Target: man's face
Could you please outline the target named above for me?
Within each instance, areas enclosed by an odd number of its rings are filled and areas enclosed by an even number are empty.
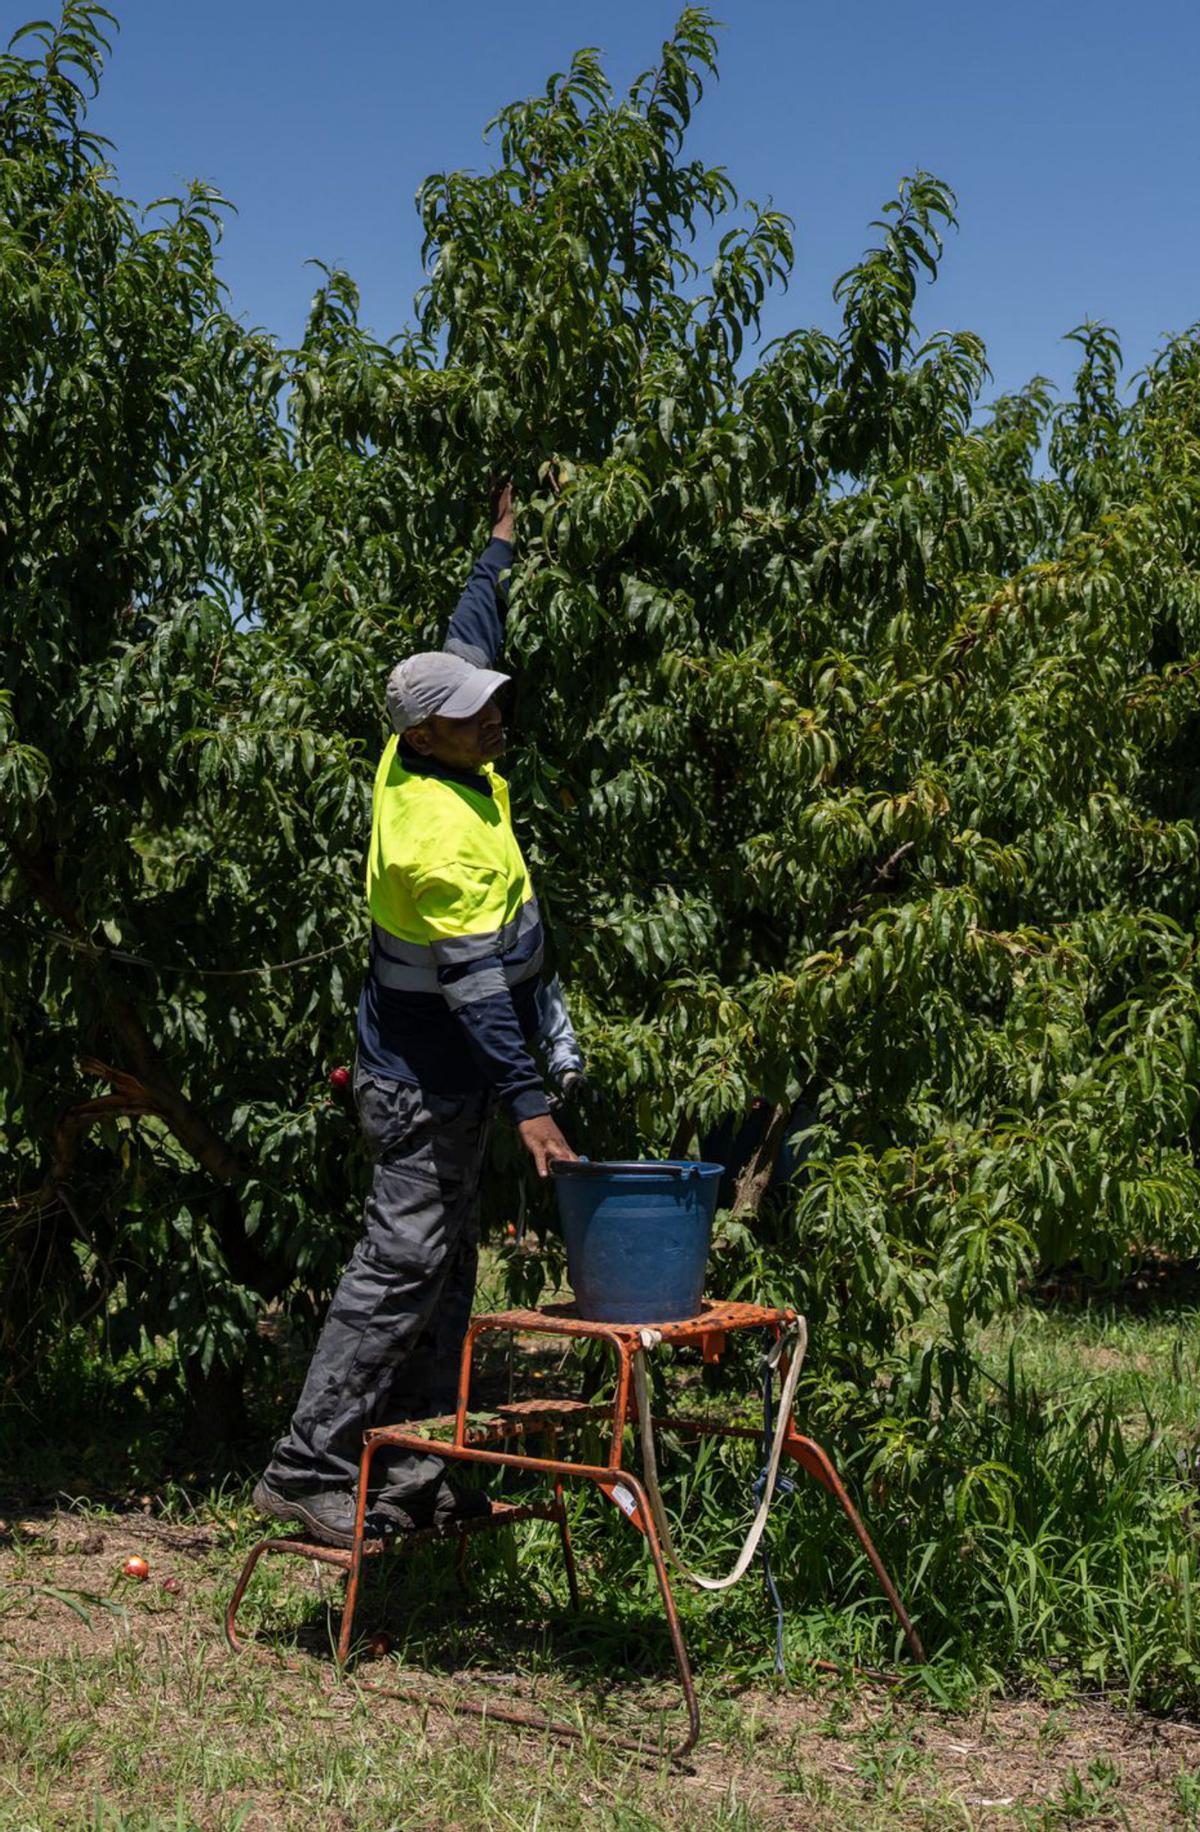
[[[434,715],[406,734],[407,740],[419,753],[451,767],[474,771],[501,755],[505,748],[505,734],[498,695],[494,695],[479,712],[466,719],[452,719]]]

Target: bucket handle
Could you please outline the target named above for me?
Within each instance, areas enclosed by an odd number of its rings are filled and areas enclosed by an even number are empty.
[[[604,1163],[594,1164],[586,1154],[581,1154],[578,1158],[571,1160],[553,1160],[549,1167],[552,1174],[568,1175],[582,1168],[602,1173],[610,1169],[616,1172],[636,1173],[672,1176],[697,1182],[702,1176],[702,1165],[697,1162],[682,1163],[621,1161],[610,1165]]]

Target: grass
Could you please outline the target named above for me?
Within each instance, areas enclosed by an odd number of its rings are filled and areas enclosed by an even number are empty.
[[[1022,1374],[1043,1396],[1080,1399],[1089,1392],[1108,1400],[1117,1415],[1135,1425],[1149,1415],[1160,1429],[1183,1447],[1200,1437],[1200,1416],[1195,1399],[1200,1390],[1200,1292],[1181,1280],[1177,1294],[1135,1289],[1124,1297],[1085,1297],[1075,1304],[1026,1304],[1009,1327],[990,1331],[983,1340],[984,1360],[998,1377],[1003,1377],[1010,1349],[1014,1351]]]
[[[788,1682],[773,1678],[770,1625],[754,1575],[725,1601],[679,1596],[702,1701],[704,1733],[690,1774],[614,1751],[593,1731],[655,1723],[671,1691],[671,1661],[639,1539],[617,1516],[583,1493],[576,1500],[586,1602],[578,1619],[569,1613],[553,1529],[537,1522],[473,1547],[469,1598],[435,1552],[374,1567],[359,1621],[392,1636],[393,1651],[339,1679],[329,1650],[334,1587],[300,1564],[264,1561],[245,1614],[273,1649],[234,1661],[221,1641],[220,1616],[240,1557],[259,1530],[247,1496],[257,1446],[220,1477],[190,1468],[163,1359],[131,1360],[110,1376],[64,1350],[52,1434],[26,1414],[0,1420],[8,1518],[0,1535],[0,1827],[57,1828],[521,1828],[947,1827],[1200,1826],[1200,1755],[1191,1498],[1200,1325],[1194,1293],[1168,1285],[1101,1301],[1031,1303],[979,1344],[993,1383],[988,1406],[930,1423],[925,1442],[852,1456],[851,1481],[938,1658],[897,1691],[816,1674],[812,1656],[890,1663],[895,1637],[861,1560],[821,1492],[806,1484],[774,1538],[788,1608]],[[713,1452],[671,1461],[687,1552],[706,1570],[723,1567],[745,1521],[748,1471]],[[575,1717],[588,1734],[575,1746],[369,1695],[361,1683],[408,1674],[526,1699]],[[132,1550],[151,1559],[150,1583],[123,1581],[119,1567]],[[259,1421],[265,1438],[292,1374],[284,1368]],[[553,1362],[526,1370],[561,1382]]]
[[[125,1618],[89,1611],[92,1623],[37,1589],[46,1566],[64,1592],[82,1558],[110,1573],[137,1531],[92,1517],[62,1519],[36,1543],[15,1545],[9,1556],[9,1608],[3,1625],[7,1682],[0,1697],[0,1825],[33,1827],[228,1828],[583,1828],[853,1826],[860,1829],[1080,1823],[1086,1801],[1100,1795],[1129,1807],[1134,1824],[1187,1824],[1184,1756],[1200,1753],[1182,1729],[1145,1733],[1099,1706],[1059,1706],[1046,1739],[1036,1734],[1051,1714],[1030,1702],[976,1704],[969,1713],[945,1714],[858,1684],[812,1680],[792,1688],[730,1686],[716,1670],[702,1673],[706,1730],[691,1774],[614,1752],[594,1738],[577,1747],[452,1719],[339,1686],[317,1643],[290,1669],[267,1658],[233,1661],[220,1646],[217,1619],[229,1582],[230,1550],[148,1548],[155,1570],[178,1572],[183,1593],[167,1599],[154,1585],[118,1587]],[[271,1602],[312,1623],[319,1614],[304,1572],[282,1581]],[[498,1578],[484,1574],[475,1623],[477,1657],[494,1622]],[[84,1526],[105,1536],[104,1548],[84,1556],[69,1550]],[[606,1685],[645,1698],[646,1688],[609,1669]],[[422,1594],[431,1574],[412,1570],[408,1595]],[[379,1660],[358,1671],[374,1681],[395,1663]],[[378,1595],[377,1617],[397,1627],[396,1611]]]

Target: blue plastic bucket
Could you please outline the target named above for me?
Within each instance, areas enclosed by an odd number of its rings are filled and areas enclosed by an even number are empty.
[[[723,1166],[706,1162],[593,1162],[584,1160],[552,1164],[570,1280],[580,1317],[591,1320],[630,1323],[651,1323],[691,1317],[700,1312],[712,1225]]]

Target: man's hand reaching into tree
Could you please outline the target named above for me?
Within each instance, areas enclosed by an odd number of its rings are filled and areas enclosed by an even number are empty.
[[[502,540],[512,544],[514,536],[513,497],[513,483],[509,479],[501,486],[494,499],[494,525],[492,529],[492,538]]]

